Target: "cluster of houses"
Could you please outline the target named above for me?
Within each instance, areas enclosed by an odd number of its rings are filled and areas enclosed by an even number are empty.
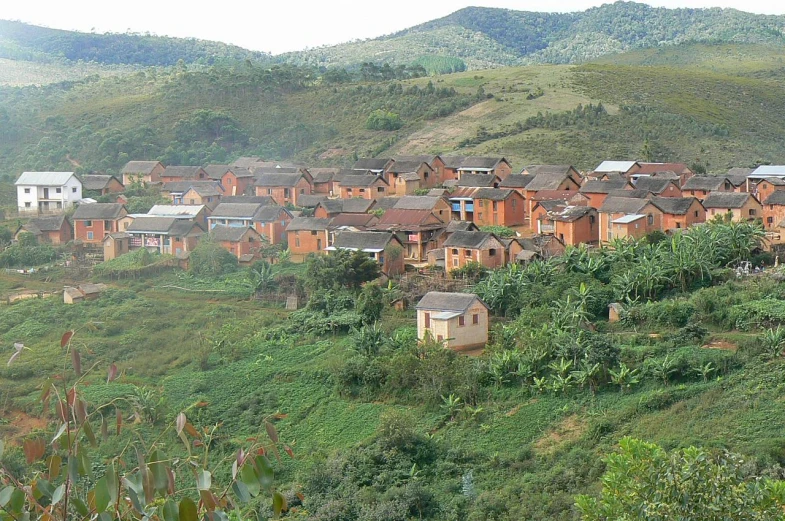
[[[351,168],[314,168],[244,157],[228,165],[166,166],[157,161],[131,161],[122,169],[122,178],[105,175],[78,176],[69,172],[24,172],[16,182],[19,211],[37,213],[21,229],[55,245],[75,240],[102,249],[106,260],[140,247],[185,258],[202,237],[209,236],[244,262],[254,262],[271,246],[287,247],[294,260],[343,249],[363,251],[378,260],[387,276],[401,273],[406,265],[439,266],[450,272],[475,262],[490,268],[559,255],[567,245],[596,245],[619,238],[644,236],[655,231],[670,233],[728,213],[735,220],[762,220],[773,243],[780,243],[785,220],[785,166],[762,166],[755,169],[734,168],[723,175],[696,175],[686,164],[607,160],[588,173],[567,165],[535,165],[515,172],[504,157],[468,157],[427,155],[358,160]],[[145,214],[128,213],[123,188],[138,185],[157,188],[169,204],[155,205]],[[481,227],[502,226],[516,230],[518,236],[503,238]],[[84,195],[112,195],[114,202],[98,203]],[[63,212],[75,206],[69,220]]]

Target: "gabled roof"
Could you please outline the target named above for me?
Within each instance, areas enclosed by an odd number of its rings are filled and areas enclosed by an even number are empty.
[[[570,175],[573,173],[574,168],[570,165],[532,165],[524,167],[524,171],[530,175],[546,174]]]
[[[305,178],[303,172],[289,172],[277,173],[267,173],[255,174],[256,179],[254,185],[261,187],[294,187],[300,180]]]
[[[454,190],[447,196],[449,200],[454,200],[459,199],[470,200],[474,198],[474,194],[481,188],[475,187],[459,187]]]
[[[759,178],[763,178],[771,176],[781,177],[785,176],[785,165],[762,165],[757,168],[747,176],[750,177]]]
[[[487,188],[480,188],[474,192],[474,199],[480,199],[496,201],[501,201],[505,200],[514,194],[516,194],[515,190],[509,189]]]
[[[511,174],[501,181],[499,185],[500,188],[524,188],[533,180],[535,176],[531,175],[515,174]]]
[[[399,209],[422,210],[433,210],[443,199],[438,197],[420,196],[404,196],[399,198],[393,208]]]
[[[147,213],[148,216],[173,217],[180,219],[191,219],[197,216],[201,211],[205,209],[205,205],[154,205]]]
[[[290,211],[283,207],[271,205],[265,205],[267,206],[262,206],[254,213],[252,220],[255,222],[263,223],[277,221],[287,217],[291,219],[293,217]]]
[[[459,231],[480,231],[476,224],[471,221],[465,221],[451,220],[447,225],[446,229],[446,233],[453,233]]]
[[[386,185],[388,185],[387,181],[380,177],[374,175],[364,174],[360,174],[358,175],[345,175],[341,177],[340,182],[342,187],[366,187],[371,186],[377,182],[380,182]]]
[[[260,208],[264,207],[263,205],[251,203],[230,203],[220,202],[214,209],[208,219],[212,220],[219,219],[246,219],[250,220]]]
[[[621,177],[602,181],[604,180],[589,180],[584,183],[579,190],[580,193],[608,194],[613,190],[621,190],[629,186],[629,182],[626,178]]]
[[[114,177],[110,175],[89,174],[82,176],[81,181],[82,181],[83,189],[88,190],[101,190],[107,188],[111,181]]]
[[[386,196],[375,200],[376,202],[374,209],[388,210],[394,208],[397,203],[399,202],[400,198],[393,196]]]
[[[274,199],[270,196],[229,196],[225,195],[221,197],[221,202],[226,203],[255,203],[265,205],[277,205]],[[299,196],[298,201],[299,203]]]
[[[691,169],[684,163],[656,163],[638,162],[639,168],[635,171],[634,175],[643,174],[651,174],[659,172],[671,171],[676,173],[691,172]]]
[[[333,217],[330,222],[330,228],[335,229],[345,227],[368,228],[378,223],[379,218],[372,214],[354,213],[340,213]]]
[[[469,293],[461,293],[439,292],[432,291],[427,293],[416,305],[416,309],[464,313],[473,305],[475,301],[479,301],[483,306],[487,307],[477,295]]]
[[[580,193],[576,190],[539,190],[532,198],[533,201],[556,200],[565,199],[563,200],[569,199]]]
[[[265,166],[260,166],[253,168],[253,175],[257,177],[263,174],[288,174],[305,173],[304,169],[299,167]]]
[[[342,170],[339,168],[310,168],[309,171],[313,178],[313,183],[324,183],[328,182],[333,181],[335,175],[339,173]]]
[[[611,213],[638,214],[651,202],[647,199],[643,199],[623,197],[618,197],[608,196],[604,201],[599,211],[602,213]]]
[[[498,182],[498,177],[493,174],[468,174],[460,176],[461,178],[457,184],[460,187],[491,187]]]
[[[220,182],[213,180],[188,180],[184,181],[172,181],[163,183],[161,187],[161,191],[176,194],[181,194],[186,192],[193,187],[202,187],[207,188],[220,186]]]
[[[253,164],[258,163],[262,159],[257,157],[240,157],[236,159],[236,160],[232,162],[231,166],[246,168],[248,168]]]
[[[76,176],[73,172],[25,172],[16,180],[15,185],[20,186],[64,186],[71,178]]]
[[[571,173],[562,173],[560,172],[556,173],[542,172],[534,175],[534,178],[527,184],[526,189],[528,191],[553,190],[557,190],[560,185],[567,180],[574,180],[570,174]]]
[[[407,173],[416,173],[424,163],[429,169],[431,169],[429,165],[423,161],[411,160],[413,161],[400,161],[396,160],[387,170],[387,172],[400,174]]]
[[[483,170],[493,170],[502,162],[507,162],[505,158],[500,156],[496,157],[469,156],[463,160],[457,170],[468,170],[472,171]]]
[[[223,192],[219,189],[217,185],[204,185],[200,184],[195,186],[191,186],[184,194],[192,191],[202,197],[208,197],[221,196]]]
[[[754,170],[751,168],[734,167],[729,169],[726,176],[730,182],[734,184],[734,186],[740,186],[746,182],[748,177]]]
[[[713,191],[721,189],[723,185],[728,179],[724,176],[709,176],[705,175],[703,176],[694,176],[687,180],[685,184],[683,185],[682,190],[690,190]]]
[[[560,209],[558,208],[553,211],[548,213],[548,217],[552,220],[562,222],[573,222],[588,215],[596,214],[597,212],[594,208],[587,206],[567,206]]]
[[[138,216],[129,225],[125,232],[132,233],[150,233],[167,234],[178,220],[178,219],[174,217],[145,216]]]
[[[649,177],[645,176],[643,177],[639,177],[635,183],[634,182],[635,189],[648,191],[655,194],[660,194],[667,190],[669,186],[674,184],[674,180],[657,177]]]
[[[535,204],[534,208],[540,207],[549,212],[556,211],[560,208],[568,206],[567,199],[563,198],[561,199],[554,199],[540,200]]]
[[[442,160],[445,164],[445,168],[452,169],[458,169],[461,165],[466,159],[466,156],[441,156]]]
[[[703,202],[704,208],[723,208],[742,208],[752,196],[747,193],[725,192],[710,192]]]
[[[764,202],[764,204],[771,205],[780,205],[785,206],[785,191],[774,191]]]
[[[159,161],[128,161],[121,171],[121,174],[144,174],[149,175],[155,167],[161,164]]]
[[[198,179],[200,174],[204,170],[198,166],[167,166],[161,176],[162,177],[181,177],[185,179]]]
[[[258,232],[251,227],[216,225],[210,230],[209,234],[215,241],[238,242],[242,241],[244,236],[248,233],[258,236]]]
[[[633,198],[638,199],[645,199],[651,197],[651,192],[645,190],[631,189],[617,189],[609,192],[608,195],[610,197]]]
[[[366,213],[375,207],[377,201],[361,198],[342,199],[342,213]]]
[[[392,160],[389,158],[361,158],[356,161],[352,167],[353,170],[362,170],[383,171],[388,164]]]
[[[635,165],[639,164],[635,161],[604,161],[594,169],[594,173],[603,173],[618,172],[625,173],[632,169]]]
[[[315,208],[319,204],[323,202],[328,200],[328,196],[325,194],[302,194],[297,196],[297,205],[302,208]]]
[[[123,204],[117,203],[91,203],[89,204],[80,204],[76,209],[73,215],[73,220],[111,220],[116,219],[122,216],[125,209]]]
[[[415,172],[404,172],[406,173],[402,173],[398,174],[400,179],[408,182],[415,181],[419,182],[420,180],[419,174]]]
[[[653,178],[663,179],[667,179],[671,180],[680,181],[681,177],[675,172],[671,170],[662,171],[652,172],[649,176]]]
[[[35,230],[42,232],[46,232],[59,231],[66,222],[66,217],[63,213],[59,215],[44,216],[31,219],[23,228],[30,231]]]
[[[404,229],[407,227],[431,227],[435,228],[444,227],[444,223],[429,210],[414,210],[393,208],[386,211],[376,226],[388,229]]]
[[[287,227],[285,231],[321,231],[329,229],[331,219],[323,219],[308,217],[294,217]]]
[[[495,241],[500,243],[499,239],[492,233],[480,231],[455,231],[448,237],[444,243],[445,247],[476,249],[481,249],[489,241]]]
[[[366,252],[382,252],[393,239],[394,241],[394,235],[389,232],[343,231],[337,234],[332,245],[332,249],[339,249],[358,250]]]
[[[696,202],[700,203],[695,197],[652,197],[651,202],[664,213],[672,215],[686,215],[693,204]]]
[[[230,165],[212,164],[204,167],[204,171],[210,179],[219,180],[228,172],[233,170]]]
[[[761,180],[760,182],[764,181],[769,183],[773,185],[774,186],[785,186],[785,178],[771,177]]]

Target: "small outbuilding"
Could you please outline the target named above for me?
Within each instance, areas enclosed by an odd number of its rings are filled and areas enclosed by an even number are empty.
[[[465,293],[437,292],[433,291],[426,294],[419,302],[416,307],[417,311],[418,339],[423,340],[429,337],[441,343],[446,347],[458,351],[469,351],[484,347],[488,341],[489,318],[487,305],[475,294]]]

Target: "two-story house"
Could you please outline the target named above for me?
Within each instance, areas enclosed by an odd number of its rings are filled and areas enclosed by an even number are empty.
[[[83,184],[73,172],[24,172],[15,183],[17,190],[18,209],[20,213],[42,213],[62,211],[69,208],[82,199]]]

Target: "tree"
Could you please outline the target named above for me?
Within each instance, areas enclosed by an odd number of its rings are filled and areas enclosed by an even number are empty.
[[[581,495],[575,501],[584,521],[599,521],[644,519],[651,521],[689,520],[712,521],[754,520],[763,521],[782,520],[785,503],[785,482],[759,478],[749,474],[748,467],[740,456],[726,452],[711,452],[694,447],[674,451],[670,454],[657,445],[631,438],[625,438],[620,441],[620,451],[605,458],[607,469],[602,479],[603,487],[599,498]]]
[[[381,269],[378,263],[366,253],[359,251],[338,250],[327,255],[313,255],[307,260],[306,275],[307,285],[313,292],[338,288],[344,288],[356,291],[366,282],[373,280],[381,276]]]
[[[238,259],[231,253],[223,248],[216,242],[208,238],[204,238],[200,242],[190,253],[189,262],[189,271],[193,274],[198,276],[215,277],[230,273],[236,270],[238,265]]]

